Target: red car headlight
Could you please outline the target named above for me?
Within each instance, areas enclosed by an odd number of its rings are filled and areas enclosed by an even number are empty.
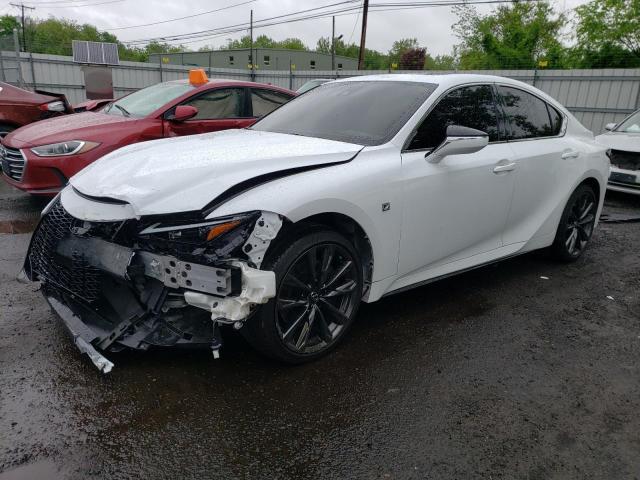
[[[78,154],[86,152],[98,147],[101,143],[86,141],[75,140],[64,142],[39,146],[31,148],[31,151],[36,155],[41,157],[60,156],[65,156]]]

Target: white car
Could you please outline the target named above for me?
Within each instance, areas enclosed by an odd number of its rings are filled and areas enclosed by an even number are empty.
[[[611,190],[640,195],[640,110],[637,110],[618,124],[612,123],[606,125],[607,132],[596,137],[596,141],[606,146],[610,149],[609,155],[611,160],[611,171],[607,188]]]
[[[573,261],[584,252],[602,208],[609,167],[604,147],[557,101],[529,85],[505,78],[476,75],[392,75],[355,77],[322,85],[276,110],[250,128],[135,144],[111,153],[72,178],[68,187],[46,209],[32,240],[24,268],[28,278],[41,281],[43,294],[74,336],[76,344],[105,372],[113,366],[99,351],[185,345],[211,346],[216,357],[221,343],[218,325],[231,323],[259,350],[282,361],[296,363],[314,359],[336,346],[354,320],[360,302],[374,302],[384,296],[524,252],[549,247],[560,260]]]

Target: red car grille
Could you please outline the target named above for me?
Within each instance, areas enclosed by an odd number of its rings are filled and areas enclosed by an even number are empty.
[[[0,161],[2,166],[2,170],[4,174],[16,181],[21,181],[23,176],[25,165],[25,159],[20,150],[11,148],[0,144]]]

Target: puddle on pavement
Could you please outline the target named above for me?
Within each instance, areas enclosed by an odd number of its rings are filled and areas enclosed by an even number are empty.
[[[32,218],[19,220],[12,220],[0,221],[0,233],[9,234],[17,234],[28,233],[33,232],[39,220],[39,217]]]
[[[48,459],[44,459],[30,464],[25,465],[0,473],[0,480],[24,480],[47,479],[52,479],[59,478],[59,470],[55,463]]]

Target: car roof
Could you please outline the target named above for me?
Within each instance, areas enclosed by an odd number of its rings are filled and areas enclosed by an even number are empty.
[[[338,82],[369,81],[384,81],[407,82],[416,82],[437,84],[446,87],[460,84],[476,82],[505,83],[527,85],[521,82],[505,77],[492,75],[472,74],[381,74],[379,75],[365,75],[352,77],[336,80]]]
[[[262,83],[230,79],[222,79],[216,78],[212,79],[210,78],[207,82],[201,85],[193,85],[197,89],[206,89],[215,86],[233,86],[267,88],[280,91],[285,93],[294,94],[295,92],[279,86]],[[167,84],[189,84],[189,79],[180,79],[178,80],[174,80],[163,82]]]

